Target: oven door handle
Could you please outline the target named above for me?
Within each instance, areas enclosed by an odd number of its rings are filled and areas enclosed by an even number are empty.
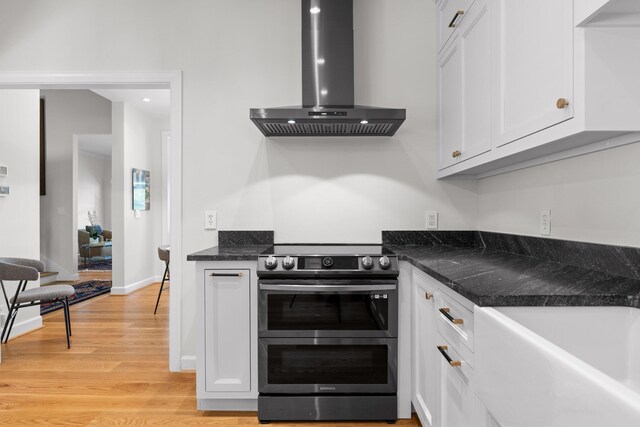
[[[385,285],[289,285],[285,284],[279,285],[260,284],[260,290],[281,291],[310,292],[316,292],[320,291],[323,292],[327,291],[331,292],[342,291],[375,291],[396,290],[398,285],[391,285],[393,284]]]

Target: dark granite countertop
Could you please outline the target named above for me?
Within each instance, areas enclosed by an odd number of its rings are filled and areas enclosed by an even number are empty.
[[[385,246],[398,255],[400,260],[405,260],[479,306],[624,306],[640,308],[640,280],[614,275],[537,258],[477,247],[427,246]]]
[[[623,306],[640,308],[640,280],[570,265],[540,258],[474,246],[435,245],[384,245],[398,255],[400,260],[405,260],[479,306]],[[271,245],[233,245],[215,247],[188,255],[187,261],[254,261],[262,253],[270,249]]]
[[[273,245],[232,245],[228,246],[217,246],[187,255],[187,261],[257,261],[257,257],[265,251],[271,248]]]

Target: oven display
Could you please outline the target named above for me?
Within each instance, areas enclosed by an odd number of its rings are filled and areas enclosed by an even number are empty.
[[[358,257],[348,256],[341,256],[337,257],[298,257],[298,270],[320,270],[328,268],[342,270],[358,270],[359,268]],[[327,265],[327,259],[332,261],[330,265]]]

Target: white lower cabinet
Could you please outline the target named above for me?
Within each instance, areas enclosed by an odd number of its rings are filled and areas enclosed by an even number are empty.
[[[473,304],[424,273],[414,268],[412,276],[412,367],[413,381],[412,400],[413,406],[423,426],[436,427],[500,427],[479,399],[473,387],[473,369],[471,363],[473,353],[466,337],[473,336],[473,323],[469,321],[473,316]],[[455,324],[439,310],[443,300],[452,309],[446,313],[454,315]],[[447,329],[450,322],[453,326],[451,330]],[[437,348],[442,346],[442,352]]]
[[[248,270],[216,270],[210,269],[205,271],[205,325],[206,379],[205,390],[210,391],[249,391],[251,375],[251,339],[250,316],[250,279]]]
[[[257,394],[257,282],[255,262],[221,262],[197,262],[196,269],[198,278],[197,299],[198,337],[196,383],[198,410],[256,410]]]
[[[413,305],[413,351],[412,372],[414,381],[413,386],[412,399],[414,407],[422,422],[423,426],[434,426],[434,416],[437,404],[436,393],[437,371],[433,369],[438,361],[438,353],[436,349],[436,341],[437,337],[435,311],[435,289],[418,275],[413,274],[412,293]]]

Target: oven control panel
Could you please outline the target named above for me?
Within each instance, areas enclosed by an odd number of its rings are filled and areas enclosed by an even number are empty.
[[[398,261],[396,255],[355,255],[351,256],[339,255],[334,256],[330,255],[264,255],[259,257],[258,266],[258,274],[263,273],[270,275],[274,273],[292,275],[298,275],[306,273],[325,274],[333,272],[338,273],[348,273],[371,274],[398,275]]]

